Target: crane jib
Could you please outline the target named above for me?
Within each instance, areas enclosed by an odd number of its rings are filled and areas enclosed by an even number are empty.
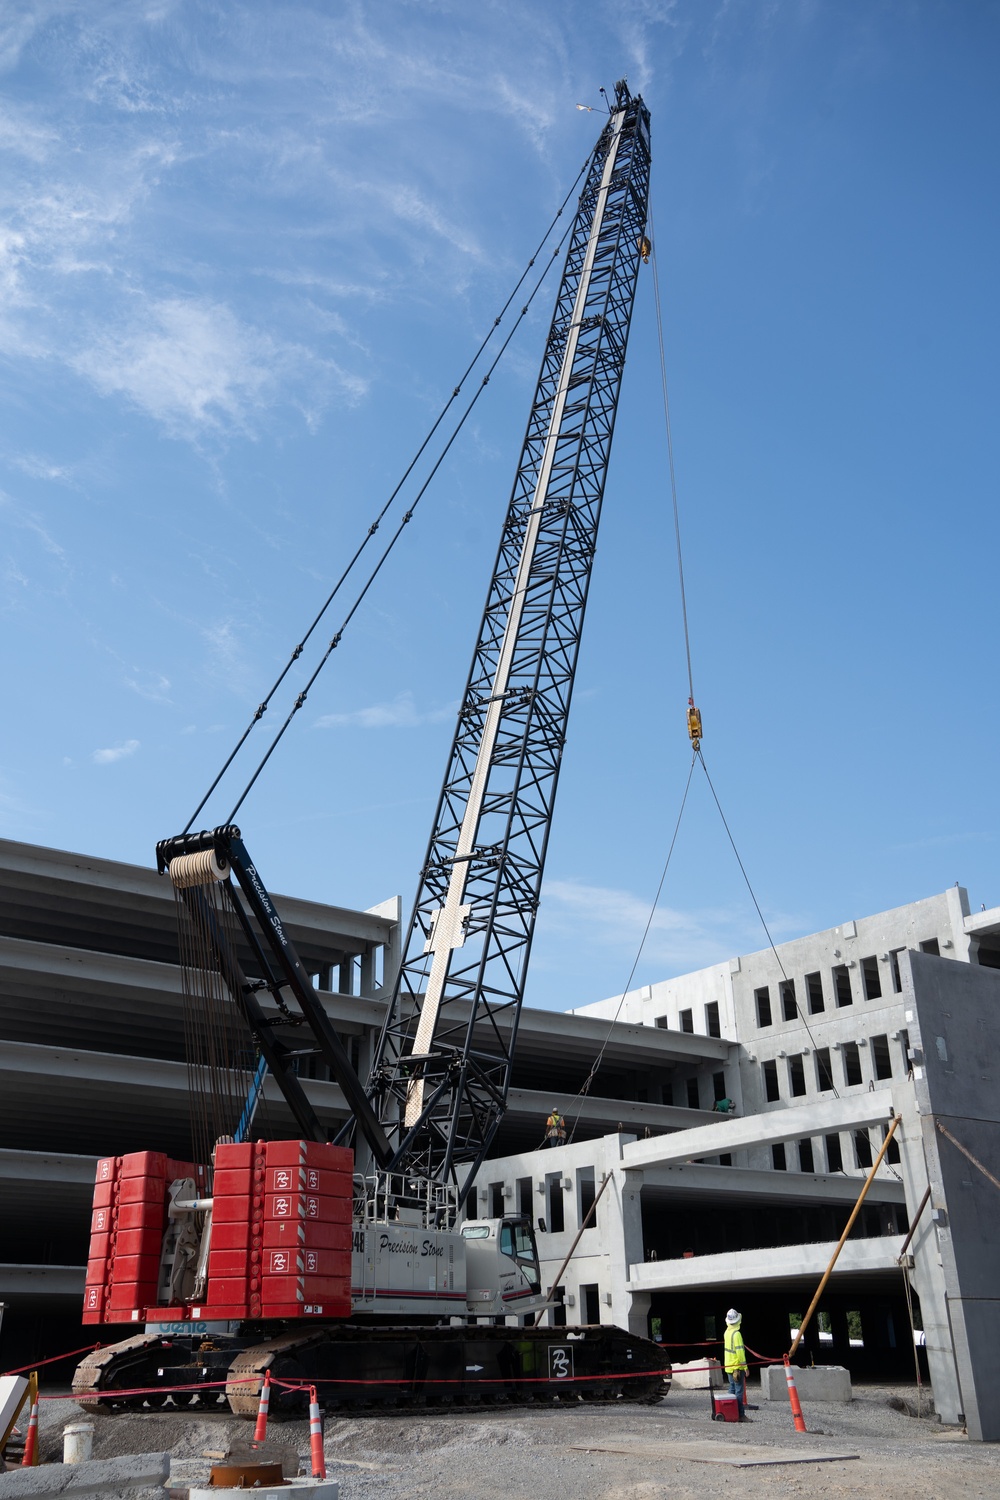
[[[523,447],[394,995],[378,1047],[371,1087],[383,1125],[396,1144],[395,1166],[440,1179],[472,1176],[503,1114],[589,582],[641,250],[645,240],[649,174],[649,115],[641,99],[619,83],[612,113],[595,148],[573,227]]]
[[[612,119],[611,136],[568,332],[532,506],[525,526],[521,554],[470,789],[456,847],[456,857],[443,906],[434,914],[432,931],[424,949],[435,954],[423,999],[412,1053],[427,1054],[433,1041],[451,950],[464,942],[464,926],[472,907],[462,904],[469,872],[467,861],[476,839],[519,632],[540,529],[573,371],[611,179],[614,173],[625,110],[618,109]],[[423,1103],[424,1079],[416,1077],[408,1088],[404,1123],[411,1128],[419,1118]]]

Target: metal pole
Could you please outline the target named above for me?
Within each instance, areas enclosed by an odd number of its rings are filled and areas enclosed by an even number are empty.
[[[922,1197],[911,1225],[900,1252],[898,1259],[901,1263],[905,1256],[914,1235],[921,1216],[930,1198],[931,1190],[928,1185]]]
[[[854,1224],[900,1120],[900,1116],[896,1115],[892,1120],[881,1149],[870,1170],[868,1176],[817,1290],[794,1338],[788,1356],[789,1360],[793,1357],[831,1275],[839,1255]]]
[[[1000,1181],[974,1156],[972,1152],[953,1136],[949,1130],[939,1120],[935,1122],[937,1130],[942,1134],[982,1173],[990,1180],[993,1185],[1000,1189]]]
[[[609,1172],[605,1176],[600,1188],[595,1197],[582,1222],[571,1247],[558,1271],[549,1294],[545,1302],[535,1315],[539,1319],[551,1304],[560,1281],[569,1263],[590,1220],[595,1212],[598,1203],[606,1188],[612,1179],[613,1174]]]

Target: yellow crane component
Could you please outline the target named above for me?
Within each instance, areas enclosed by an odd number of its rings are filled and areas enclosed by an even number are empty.
[[[702,720],[700,711],[694,704],[693,699],[689,698],[687,713],[687,729],[695,752],[697,753],[700,747],[700,741],[702,737]]]
[[[643,262],[648,264],[652,251],[651,241],[646,235],[642,235],[639,240],[638,247]]]

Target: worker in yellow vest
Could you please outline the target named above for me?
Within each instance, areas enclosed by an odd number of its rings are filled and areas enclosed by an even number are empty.
[[[741,1330],[741,1314],[736,1310],[731,1308],[726,1315],[726,1326],[724,1338],[724,1368],[729,1380],[730,1392],[736,1395],[739,1421],[750,1421],[745,1412],[746,1402],[746,1383],[747,1369],[745,1348]]]
[[[554,1147],[566,1143],[566,1131],[564,1119],[554,1106],[546,1122],[546,1129],[545,1144],[549,1147]]]

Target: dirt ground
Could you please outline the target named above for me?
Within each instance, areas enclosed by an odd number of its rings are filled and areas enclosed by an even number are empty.
[[[706,1500],[725,1496],[740,1500],[814,1500],[818,1497],[870,1496],[885,1500],[994,1500],[1000,1495],[1000,1445],[973,1444],[959,1430],[897,1410],[902,1399],[914,1400],[911,1388],[859,1386],[850,1405],[810,1403],[804,1410],[809,1433],[796,1435],[786,1403],[760,1403],[747,1425],[733,1426],[710,1421],[708,1392],[675,1390],[657,1406],[575,1406],[537,1410],[488,1407],[445,1414],[331,1417],[326,1421],[325,1448],[329,1473],[340,1481],[341,1500],[452,1500],[499,1495],[508,1500]],[[190,1484],[207,1482],[210,1457],[252,1437],[252,1427],[231,1417],[161,1412],[108,1416],[96,1421],[94,1456],[170,1450],[172,1491],[182,1496]],[[72,1401],[43,1402],[41,1426],[43,1462],[61,1457],[61,1425],[80,1416]],[[272,1422],[270,1436],[306,1457],[309,1448],[306,1422]],[[743,1467],[720,1461],[743,1457],[771,1459],[807,1455],[810,1460]]]

